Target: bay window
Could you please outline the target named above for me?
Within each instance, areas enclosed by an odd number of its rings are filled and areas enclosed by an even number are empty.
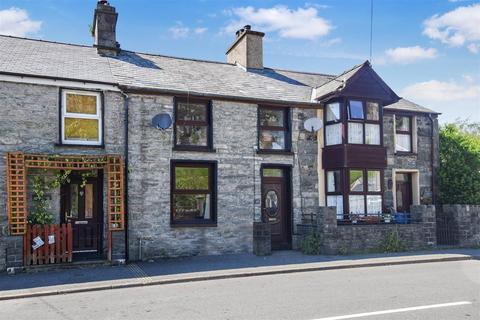
[[[349,187],[348,204],[349,208],[348,212],[351,214],[364,215],[377,215],[381,213],[383,208],[382,201],[382,171],[374,169],[348,169],[348,175]]]
[[[335,103],[330,103],[326,105],[325,110],[325,124],[326,122],[325,131],[325,145],[328,146],[333,145],[342,144],[343,128],[341,121],[341,108],[339,102],[333,102]]]
[[[344,212],[343,205],[343,196],[342,192],[343,190],[342,186],[343,182],[342,177],[342,170],[333,170],[329,171],[326,171],[326,192],[327,206],[336,206],[337,219],[343,219]]]
[[[61,144],[89,145],[102,145],[102,131],[103,127],[102,120],[102,115],[101,94],[98,92],[93,92],[73,90],[62,90],[62,96],[61,119]]]
[[[348,113],[348,144],[354,144],[381,145],[380,107],[378,103],[369,101],[349,100],[347,105]]]

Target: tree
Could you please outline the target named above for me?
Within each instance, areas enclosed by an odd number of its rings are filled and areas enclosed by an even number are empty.
[[[439,203],[444,204],[480,204],[480,123],[469,123],[464,121],[443,126],[440,131],[440,165],[438,173],[439,193]]]

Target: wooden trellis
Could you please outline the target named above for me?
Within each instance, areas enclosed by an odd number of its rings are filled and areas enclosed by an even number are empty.
[[[116,155],[99,156],[91,155],[55,155],[25,154],[18,152],[7,154],[7,181],[8,203],[8,216],[11,235],[22,235],[26,233],[27,217],[27,203],[26,172],[30,168],[61,170],[93,170],[106,168],[107,176],[108,212],[109,231],[124,230],[124,220],[123,157]]]
[[[123,197],[124,193],[123,168],[123,162],[121,158],[109,157],[107,160],[107,187],[108,209],[108,221],[110,230],[124,230],[124,201]]]

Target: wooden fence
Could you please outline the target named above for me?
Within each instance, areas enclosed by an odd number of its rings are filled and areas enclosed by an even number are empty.
[[[24,262],[26,266],[72,262],[72,248],[73,244],[72,237],[72,225],[70,224],[40,225],[28,225],[26,233],[24,236]],[[34,239],[38,237],[45,243],[37,248],[34,248],[35,243]]]

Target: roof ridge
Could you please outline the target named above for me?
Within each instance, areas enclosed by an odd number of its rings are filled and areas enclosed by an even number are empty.
[[[300,71],[296,70],[283,69],[279,68],[274,68],[266,67],[264,68],[271,69],[277,71],[291,72],[296,73],[305,74],[316,75],[332,77],[337,77],[337,75],[331,74],[322,73],[316,72]]]
[[[0,34],[0,37],[10,38],[17,39],[33,41],[46,43],[50,43],[64,45],[74,46],[78,47],[82,47],[93,48],[93,46],[78,44],[63,42],[48,40],[31,38],[23,37],[8,35]]]
[[[191,58],[168,55],[161,54],[151,53],[136,51],[121,49],[121,51],[126,52],[130,52],[130,53],[147,55],[152,56],[168,58],[175,59],[192,61],[218,64],[222,64],[234,66],[236,65],[231,63],[218,61],[202,59]]]
[[[337,76],[336,76],[328,81],[317,87],[315,88],[319,88],[326,85],[327,84],[338,79],[339,78],[343,75],[351,71],[364,65],[370,62],[367,60],[362,63],[354,66],[349,69],[348,69]]]

